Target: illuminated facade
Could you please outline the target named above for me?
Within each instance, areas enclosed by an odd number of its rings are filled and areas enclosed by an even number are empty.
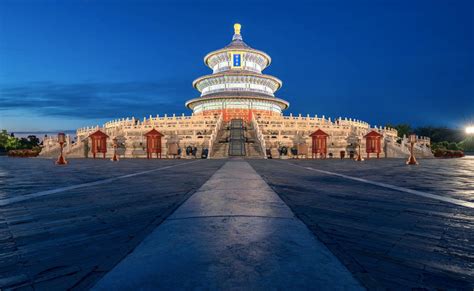
[[[199,97],[187,101],[186,106],[194,112],[190,116],[160,115],[146,117],[142,119],[124,118],[110,121],[101,126],[85,127],[77,130],[75,142],[71,137],[67,137],[65,152],[69,157],[84,157],[93,156],[95,149],[91,137],[99,131],[108,136],[104,149],[104,155],[111,158],[113,151],[112,138],[118,142],[117,152],[121,157],[138,158],[150,157],[150,153],[163,157],[189,156],[184,149],[192,148],[199,157],[204,152],[208,153],[208,158],[224,158],[232,154],[229,130],[230,121],[234,119],[242,120],[244,135],[239,146],[242,156],[266,158],[269,152],[273,158],[288,157],[302,154],[307,157],[324,157],[353,158],[363,149],[360,155],[378,157],[405,157],[409,155],[408,142],[407,138],[399,138],[395,129],[373,126],[366,122],[351,118],[331,118],[323,116],[282,115],[289,106],[287,101],[278,98],[274,95],[282,87],[282,81],[275,77],[261,73],[271,64],[271,57],[263,52],[252,48],[243,41],[239,24],[235,24],[232,42],[224,48],[211,52],[204,57],[205,64],[212,70],[212,74],[199,77],[193,82],[193,86],[201,93]],[[431,158],[430,139],[420,137],[415,147],[416,156]],[[41,156],[55,156],[60,151],[56,138],[46,138]],[[162,145],[156,144],[150,149],[149,132],[156,132]],[[287,150],[287,154],[283,155],[283,149]]]
[[[201,93],[201,97],[186,101],[186,106],[192,110],[195,115],[214,115],[223,114],[224,121],[236,118],[250,121],[252,114],[269,116],[276,115],[281,115],[283,110],[289,107],[289,103],[274,96],[275,92],[282,86],[282,82],[277,78],[261,72],[271,64],[271,57],[263,52],[252,48],[243,41],[240,31],[240,24],[234,24],[234,35],[230,44],[223,48],[209,53],[204,57],[204,63],[214,72],[210,75],[203,76],[193,81],[193,86]]]

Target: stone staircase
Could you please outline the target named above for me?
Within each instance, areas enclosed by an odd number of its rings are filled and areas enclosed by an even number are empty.
[[[229,132],[227,128],[228,125],[225,123],[223,123],[221,128],[218,132],[218,134],[216,139],[213,145],[210,155],[211,158],[219,159],[220,158],[227,158],[228,156],[228,147],[229,145],[228,140],[229,136]]]
[[[264,153],[262,153],[261,146],[256,133],[255,129],[251,123],[247,123],[247,129],[245,133],[246,137],[246,157],[249,158],[264,158]]]
[[[261,146],[257,137],[256,132],[251,123],[244,123],[244,133],[245,141],[244,145],[245,149],[245,158],[252,158],[257,159],[264,158],[264,153],[262,153]],[[218,133],[217,138],[213,146],[210,157],[214,159],[225,158],[229,157],[230,126],[230,121],[226,123],[224,123]]]

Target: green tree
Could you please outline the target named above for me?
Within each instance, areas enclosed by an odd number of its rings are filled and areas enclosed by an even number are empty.
[[[6,151],[10,150],[19,149],[21,147],[21,143],[20,142],[17,138],[13,136],[9,136],[9,137],[5,145],[5,149]]]
[[[38,147],[40,144],[40,139],[34,135],[30,135],[26,138],[28,138],[29,143],[31,147],[31,148],[36,147]]]
[[[424,127],[419,127],[415,129],[415,133],[420,136],[426,136],[430,138],[432,143],[436,143],[445,141],[454,142],[459,142],[463,140],[464,136],[462,130],[458,129],[453,129],[445,127],[440,127],[426,126]]]
[[[450,142],[447,147],[448,150],[460,150],[460,148],[456,142]]]
[[[7,131],[6,130],[2,130],[0,133],[0,151],[5,151],[6,145],[9,137],[10,137]]]
[[[459,144],[463,149],[464,151],[469,152],[474,152],[474,136],[469,136],[471,137],[467,137],[461,142]]]
[[[38,138],[36,136],[32,135],[31,135],[26,138],[22,138],[19,140],[21,149],[32,149],[38,147],[40,142]]]
[[[403,137],[403,135],[408,136],[411,132],[412,134],[412,127],[408,124],[400,124],[396,125],[388,124],[385,126],[388,127],[396,129],[398,132],[398,137]]]

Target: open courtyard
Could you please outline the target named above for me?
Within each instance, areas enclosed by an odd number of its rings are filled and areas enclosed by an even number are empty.
[[[134,289],[247,289],[325,289],[330,290],[435,288],[469,290],[474,287],[474,156],[459,159],[425,159],[417,166],[407,166],[402,159],[372,159],[361,162],[333,159],[320,160],[194,159],[161,160],[127,159],[114,163],[108,160],[70,159],[68,166],[55,166],[52,159],[26,159],[0,158],[0,288],[32,290],[94,289],[101,290]]]

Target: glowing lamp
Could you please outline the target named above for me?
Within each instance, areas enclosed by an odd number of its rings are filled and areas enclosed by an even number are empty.
[[[58,133],[58,142],[61,143],[65,143],[66,140],[65,133]]]
[[[409,165],[418,165],[418,163],[415,157],[414,152],[414,146],[417,141],[417,137],[416,134],[411,134],[409,135],[410,151],[410,156],[407,161],[406,164]]]
[[[119,160],[117,153],[118,141],[118,140],[115,136],[112,140],[114,151],[113,158],[112,156],[111,161],[113,161],[114,162]]]
[[[67,162],[63,154],[63,151],[64,145],[66,141],[66,137],[64,133],[58,133],[58,142],[60,146],[60,154],[57,161],[56,162],[57,165],[66,165],[67,163]]]

